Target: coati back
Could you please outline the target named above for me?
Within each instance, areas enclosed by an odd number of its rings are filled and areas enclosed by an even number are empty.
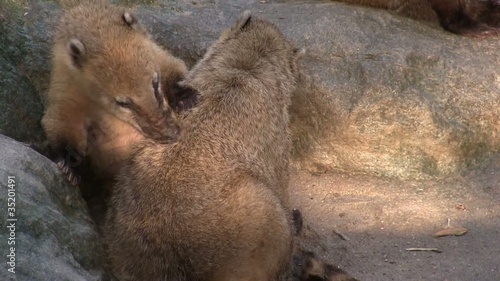
[[[477,37],[500,36],[500,0],[333,0],[335,1],[368,6],[378,8],[386,9],[405,16],[420,20],[432,21],[437,19],[443,28],[454,33],[466,36]]]
[[[288,109],[298,76],[297,58],[299,54],[274,25],[265,21],[252,18],[247,10],[233,27],[225,31],[204,57],[187,75],[180,85],[198,93],[198,105],[181,121],[182,133],[178,142],[167,145],[148,140],[135,153],[119,175],[117,186],[113,191],[104,231],[110,264],[114,275],[121,280],[210,280],[214,281],[235,280],[286,280],[290,274],[293,238],[288,195],[288,164],[291,145],[290,141]]]
[[[117,173],[121,165],[128,156],[133,145],[146,136],[162,142],[173,142],[177,137],[179,128],[175,117],[164,96],[171,90],[187,71],[185,64],[154,43],[145,29],[131,11],[125,8],[108,4],[101,1],[90,1],[88,3],[71,8],[64,12],[55,32],[53,51],[51,81],[47,99],[47,106],[42,122],[49,142],[56,152],[59,163],[64,171],[68,171],[68,164],[65,160],[66,150],[75,151],[77,155],[89,158],[94,171],[112,175]]]

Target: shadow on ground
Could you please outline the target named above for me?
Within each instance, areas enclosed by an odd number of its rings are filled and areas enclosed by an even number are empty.
[[[330,262],[338,265],[360,280],[474,280],[489,281],[500,280],[500,157],[496,157],[489,166],[482,170],[473,172],[460,178],[429,181],[402,181],[339,173],[313,175],[300,171],[293,172],[291,183],[292,202],[303,212],[305,228],[301,243],[305,247],[313,250]],[[468,228],[469,232],[463,236],[435,238],[432,234],[448,226],[460,226]],[[413,247],[437,248],[443,253],[427,252],[409,252],[404,249]]]

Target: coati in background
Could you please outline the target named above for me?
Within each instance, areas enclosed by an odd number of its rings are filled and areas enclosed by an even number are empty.
[[[461,35],[473,37],[500,36],[500,0],[333,0],[335,1],[386,9],[405,16],[420,20],[424,20],[431,21],[437,18],[442,27],[446,30]]]

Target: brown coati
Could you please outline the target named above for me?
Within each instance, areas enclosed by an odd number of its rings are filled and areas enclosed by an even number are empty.
[[[79,166],[83,157],[87,160],[91,170],[106,178],[115,175],[129,154],[134,144],[142,140],[145,136],[161,142],[173,142],[177,137],[179,130],[175,116],[165,98],[187,71],[184,62],[176,58],[153,42],[148,33],[131,11],[125,8],[108,4],[102,1],[90,1],[88,3],[71,8],[65,11],[55,31],[50,88],[47,97],[47,107],[42,120],[42,124],[49,142],[55,153],[56,162],[74,184],[77,180],[69,168]]]
[[[437,19],[443,28],[451,32],[466,36],[477,37],[500,36],[500,0],[335,0],[335,1],[368,6],[378,8],[386,9],[405,16],[420,20],[432,21]]]
[[[175,144],[162,144],[148,140],[137,150],[119,174],[117,186],[113,190],[104,230],[110,265],[113,273],[119,280],[211,280],[215,281],[234,280],[287,280],[291,273],[293,237],[288,194],[288,165],[291,147],[288,110],[299,73],[296,59],[300,54],[272,23],[253,18],[247,10],[231,28],[226,30],[198,64],[190,72],[179,85],[198,93],[198,105],[181,121],[182,135]]]
[[[294,247],[292,278],[293,281],[357,281],[357,280],[341,269],[336,266],[326,263],[315,255],[315,253],[301,249],[296,242]],[[303,228],[303,218],[299,209],[293,209],[292,214],[292,219],[296,237],[300,236]]]

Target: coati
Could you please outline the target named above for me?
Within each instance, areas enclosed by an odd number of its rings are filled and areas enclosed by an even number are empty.
[[[88,3],[73,7],[64,12],[55,31],[50,86],[47,97],[47,107],[42,120],[42,124],[49,142],[55,153],[53,157],[72,182],[78,182],[69,169],[81,164],[81,157],[88,158],[92,170],[107,176],[116,174],[124,161],[130,153],[132,146],[146,136],[161,142],[173,142],[179,133],[179,128],[175,117],[165,98],[187,71],[184,62],[176,58],[153,42],[148,33],[132,12],[125,8],[108,4],[103,1],[89,1]]]
[[[198,93],[198,105],[181,121],[182,133],[177,142],[168,145],[147,140],[133,154],[118,176],[117,188],[113,189],[103,233],[113,275],[120,280],[211,280],[215,281],[234,280],[286,280],[291,273],[293,237],[288,194],[288,165],[291,147],[288,110],[299,73],[297,59],[301,52],[294,48],[275,26],[269,22],[251,17],[250,12],[246,10],[231,28],[224,31],[218,40],[179,84]]]
[[[477,37],[500,36],[500,0],[333,0],[335,1],[368,6],[390,10],[399,14],[420,20],[433,20],[437,17],[439,22],[444,29],[457,34],[466,36]]]

